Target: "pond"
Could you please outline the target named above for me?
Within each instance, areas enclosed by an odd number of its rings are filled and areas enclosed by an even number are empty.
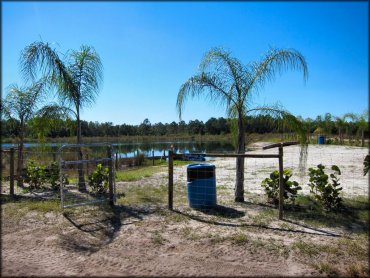
[[[135,143],[124,143],[118,142],[112,143],[113,147],[113,152],[118,154],[118,157],[123,158],[134,157],[138,152],[151,157],[154,153],[154,156],[161,156],[165,153],[166,156],[172,145],[175,153],[216,153],[233,152],[235,149],[230,142],[208,141],[210,142],[185,141],[187,142],[157,142]],[[57,152],[64,143],[47,143],[42,145],[35,143],[25,143],[25,148],[31,151],[41,151],[45,150],[50,151]],[[3,149],[7,149],[18,146],[15,144],[7,144],[1,144]],[[96,148],[103,148],[101,147],[93,147]]]

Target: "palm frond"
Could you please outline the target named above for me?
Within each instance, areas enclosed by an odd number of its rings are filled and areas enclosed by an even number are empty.
[[[69,108],[64,106],[62,106],[56,103],[51,103],[53,104],[46,105],[39,109],[35,115],[36,117],[54,119],[65,119],[69,117],[72,113],[75,117],[75,112]]]
[[[233,95],[234,100],[241,99],[243,92],[251,77],[250,70],[246,67],[237,59],[231,56],[231,52],[227,51],[222,48],[213,48],[205,54],[199,67],[202,72],[208,71],[212,72],[217,75],[224,84],[231,88],[232,87],[234,88]]]
[[[182,116],[182,111],[184,107],[186,101],[189,96],[192,98],[202,96],[206,97],[210,101],[224,105],[229,106],[233,101],[230,97],[229,93],[224,90],[222,82],[216,76],[212,76],[205,73],[201,73],[200,75],[196,75],[188,79],[180,88],[177,98],[177,103],[176,105],[180,120]]]
[[[246,110],[245,113],[248,114],[259,114],[271,116],[275,118],[280,118],[285,117],[283,116],[289,113],[278,103],[275,104],[271,105],[264,105],[255,107],[251,109]]]
[[[259,63],[253,63],[249,66],[252,68],[253,76],[250,80],[248,86],[248,91],[253,89],[257,91],[264,86],[267,81],[271,81],[275,79],[276,74],[281,74],[286,71],[291,69],[294,70],[299,70],[303,72],[303,78],[306,82],[308,75],[308,71],[307,64],[303,55],[299,52],[293,49],[270,49],[266,56]]]
[[[44,78],[38,81],[27,87],[20,87],[16,84],[12,84],[8,86],[6,90],[7,94],[6,98],[2,101],[2,111],[7,118],[11,118],[19,120],[24,122],[31,118],[37,109],[38,105],[42,102],[46,86],[46,82]]]
[[[103,67],[99,56],[93,47],[82,45],[79,51],[72,51],[70,57],[71,62],[68,68],[71,75],[77,88],[77,95],[70,94],[66,97],[76,101],[78,99],[80,106],[89,106],[94,103],[97,96],[99,92],[99,89],[103,79]]]
[[[357,118],[356,114],[352,113],[348,113],[344,114],[342,118],[345,123],[347,120],[348,119],[352,121],[356,121],[357,119]]]
[[[58,83],[59,86],[63,86],[65,91],[72,91],[76,89],[67,69],[64,63],[60,58],[56,50],[51,48],[51,47],[48,43],[40,42],[34,42],[25,48],[21,53],[20,60],[20,64],[21,70],[23,77],[26,81],[34,80],[39,72],[44,76],[48,77],[50,81],[55,81],[60,79],[63,80],[63,83]]]

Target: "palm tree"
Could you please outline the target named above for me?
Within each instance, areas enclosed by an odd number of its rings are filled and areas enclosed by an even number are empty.
[[[80,114],[82,108],[93,104],[99,92],[99,88],[102,81],[102,64],[99,56],[96,52],[93,47],[82,45],[78,51],[71,51],[65,55],[66,60],[62,60],[59,56],[57,51],[51,47],[48,43],[40,42],[34,42],[25,48],[22,53],[20,62],[23,74],[26,79],[34,79],[37,73],[40,72],[49,79],[51,83],[57,88],[57,92],[60,99],[63,104],[70,108],[77,121],[77,144],[82,144]],[[79,179],[78,186],[80,191],[85,191],[86,187],[84,178],[83,165],[79,164],[78,167]],[[80,148],[79,153],[79,159],[82,159],[82,152]]]
[[[12,119],[19,122],[19,144],[18,153],[17,174],[18,178],[17,181],[19,187],[23,185],[22,173],[21,172],[23,168],[23,156],[24,140],[26,125],[29,120],[33,117],[38,114],[38,107],[42,100],[44,91],[46,84],[44,79],[38,81],[27,87],[20,87],[16,84],[13,84],[7,87],[7,94],[1,105],[2,109],[3,116],[8,119]]]
[[[245,123],[246,115],[250,113],[261,112],[283,115],[287,114],[278,107],[265,106],[250,108],[252,95],[262,89],[266,82],[274,79],[275,75],[289,69],[295,69],[302,70],[305,80],[307,76],[307,67],[305,59],[298,51],[292,49],[288,50],[284,49],[271,49],[263,58],[260,62],[256,62],[244,65],[237,59],[231,56],[229,52],[219,48],[214,48],[206,53],[200,65],[200,72],[187,80],[180,88],[177,98],[177,107],[180,119],[184,104],[188,96],[192,97],[205,95],[212,102],[226,106],[227,113],[230,118],[237,118],[237,153],[241,154],[245,152]],[[240,202],[244,202],[244,158],[238,157],[236,160],[236,174],[235,201]]]
[[[368,123],[369,115],[368,111],[365,111],[365,112],[359,115],[357,115],[356,119],[358,127],[359,127],[359,131],[361,134],[361,147],[364,147],[365,145],[364,140],[365,142],[365,132],[368,128]]]
[[[353,132],[353,124],[352,126],[351,122],[354,123],[357,119],[357,118],[356,114],[352,113],[347,113],[342,116],[344,117],[342,117],[345,124],[346,131],[348,139],[350,144],[352,139],[351,133]],[[347,122],[347,120],[350,120],[350,122]]]
[[[344,118],[342,117],[336,117],[335,119],[335,123],[334,123],[338,130],[339,140],[339,141],[342,146],[343,142],[343,134],[342,132],[345,127],[346,123]]]

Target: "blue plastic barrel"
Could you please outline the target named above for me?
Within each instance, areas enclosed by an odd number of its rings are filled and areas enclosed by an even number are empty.
[[[319,143],[317,144],[325,144],[325,137],[321,135],[319,135],[318,138],[317,142]]]
[[[217,202],[216,191],[215,165],[209,164],[192,164],[187,167],[187,190],[188,196],[189,206],[193,208],[210,208],[216,206]]]

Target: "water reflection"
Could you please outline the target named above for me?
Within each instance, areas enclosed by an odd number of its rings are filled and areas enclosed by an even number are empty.
[[[234,148],[231,143],[227,142],[212,141],[208,142],[202,142],[190,141],[188,142],[159,142],[137,143],[112,143],[113,147],[113,152],[117,154],[119,158],[134,157],[137,153],[141,153],[147,156],[159,156],[168,155],[168,150],[173,146],[174,153],[212,153],[233,152]],[[31,151],[39,151],[46,150],[54,152],[58,152],[59,148],[65,144],[61,143],[49,143],[41,145],[36,143],[26,143],[24,147]],[[17,147],[17,144],[2,144],[2,149],[7,149],[11,147]],[[92,151],[95,152],[100,152],[105,151],[105,147],[94,147]]]

